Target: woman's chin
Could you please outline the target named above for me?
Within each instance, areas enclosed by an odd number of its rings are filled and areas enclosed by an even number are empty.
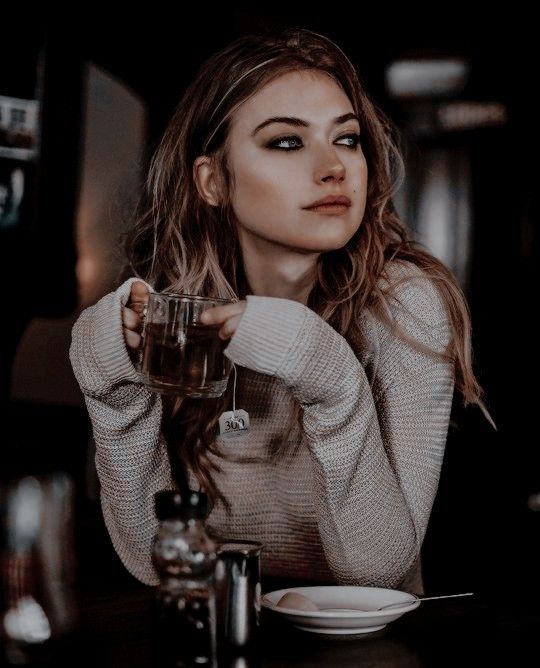
[[[347,242],[332,244],[331,243],[323,244],[310,244],[308,247],[305,243],[300,246],[290,245],[288,247],[292,250],[298,253],[305,254],[320,254],[341,249],[345,246]]]
[[[298,245],[305,246],[306,251],[317,252],[321,253],[339,249],[344,247],[352,236],[349,235],[314,235],[308,240],[303,240],[303,243]]]
[[[353,228],[350,226],[341,226],[336,225],[332,226],[315,226],[305,232],[302,245],[308,247],[314,251],[325,252],[338,249],[344,247],[354,235],[358,228]]]

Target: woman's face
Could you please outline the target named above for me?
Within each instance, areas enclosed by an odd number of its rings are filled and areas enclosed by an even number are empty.
[[[365,211],[367,184],[367,164],[359,142],[360,125],[356,118],[345,118],[353,113],[351,102],[336,82],[323,72],[312,70],[284,74],[268,84],[239,108],[233,115],[229,137],[229,166],[234,175],[235,185],[231,196],[233,209],[236,215],[240,240],[247,234],[290,248],[311,252],[323,252],[343,247],[359,228]],[[337,211],[315,211],[306,208],[315,201],[328,196],[346,195],[352,204]],[[296,120],[264,123],[275,117],[286,117]]]

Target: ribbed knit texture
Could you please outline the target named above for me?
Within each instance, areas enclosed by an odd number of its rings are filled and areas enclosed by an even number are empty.
[[[216,436],[223,449],[255,461],[232,462],[210,455],[223,469],[215,479],[233,507],[230,518],[218,503],[209,517],[209,526],[222,536],[262,541],[262,572],[271,575],[328,582],[393,587],[423,594],[420,551],[437,489],[448,428],[454,383],[454,365],[415,350],[367,312],[359,315],[369,344],[358,358],[344,337],[305,305],[288,299],[248,295],[246,309],[224,353],[238,366],[236,407],[247,410],[252,424],[248,435],[229,440]],[[157,576],[151,563],[151,544],[157,525],[153,509],[153,493],[173,486],[165,444],[160,432],[162,397],[147,390],[132,363],[122,335],[121,307],[126,304],[134,278],[84,311],[74,325],[69,357],[85,399],[93,427],[104,517],[112,542],[127,569],[145,584],[157,584]],[[390,308],[400,325],[418,341],[443,352],[452,334],[439,292],[421,270],[408,263],[391,267],[396,279],[406,272],[411,278],[395,289]],[[290,415],[293,397],[303,405],[305,438],[293,457],[270,463],[266,457],[269,444],[280,437]],[[189,471],[190,483],[197,488],[197,482]]]

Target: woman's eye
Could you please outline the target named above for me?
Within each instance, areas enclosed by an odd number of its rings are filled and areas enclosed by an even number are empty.
[[[339,138],[340,139],[352,139],[353,141],[352,143],[347,145],[351,148],[355,148],[359,145],[360,141],[360,135],[356,133],[352,133]]]
[[[288,137],[283,137],[275,140],[269,143],[266,147],[273,149],[280,149],[279,144],[283,144],[285,142],[291,142],[300,141],[298,137],[290,136]],[[298,150],[299,146],[287,148],[283,150]]]
[[[288,151],[299,150],[301,147],[301,139],[295,136],[287,136],[274,140],[267,145],[267,148]],[[342,144],[352,149],[356,149],[360,142],[360,135],[356,133],[350,133],[352,134],[345,135],[339,138],[335,141],[340,141],[345,139],[352,140],[352,143],[346,144]],[[289,146],[288,148],[280,146],[278,146],[290,142],[297,142],[297,146]]]

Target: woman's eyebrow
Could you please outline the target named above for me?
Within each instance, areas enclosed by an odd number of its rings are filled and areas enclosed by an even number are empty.
[[[294,117],[272,117],[265,120],[256,127],[252,133],[254,137],[258,131],[272,123],[283,123],[295,126],[296,127],[309,127],[310,124],[306,121],[302,119]],[[354,119],[359,122],[358,116],[351,112],[334,118],[333,124],[342,124],[349,120]]]

